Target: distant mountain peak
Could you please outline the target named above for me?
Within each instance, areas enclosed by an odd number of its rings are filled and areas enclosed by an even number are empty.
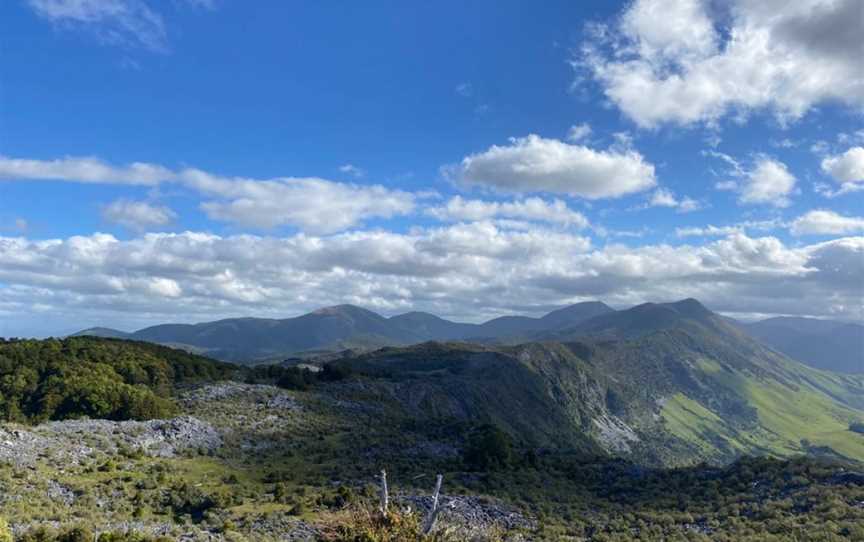
[[[332,306],[320,308],[309,313],[315,315],[370,315],[381,316],[376,313],[367,309],[351,304],[340,304]]]
[[[709,315],[713,313],[695,298],[687,298],[676,302],[665,304],[667,306],[674,309],[684,315],[694,317]]]
[[[558,325],[574,325],[582,321],[605,314],[614,312],[616,311],[604,303],[599,301],[588,301],[569,305],[565,307],[549,312],[540,319],[543,321],[549,323],[553,322]]]

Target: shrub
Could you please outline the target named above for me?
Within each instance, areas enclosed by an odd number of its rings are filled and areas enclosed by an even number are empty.
[[[13,537],[11,531],[7,522],[4,518],[0,517],[0,542],[13,542]]]

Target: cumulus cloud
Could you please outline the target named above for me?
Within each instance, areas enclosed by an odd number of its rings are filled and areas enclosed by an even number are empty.
[[[821,209],[811,211],[799,217],[793,221],[790,227],[790,231],[795,235],[846,235],[864,232],[864,217],[850,217],[842,215],[830,210]]]
[[[720,311],[774,314],[795,314],[854,319],[864,318],[860,301],[860,278],[864,272],[864,236],[796,247],[787,246],[774,237],[751,238],[739,231],[701,246],[654,244],[635,248],[618,244],[596,247],[580,235],[537,227],[516,231],[485,221],[399,232],[357,231],[328,236],[293,235],[288,237],[222,236],[198,233],[150,233],[127,241],[103,234],[40,241],[0,237],[0,313],[31,313],[35,304],[76,321],[130,322],[129,326],[170,320],[194,321],[241,315],[288,316],[335,303],[355,303],[390,314],[407,310],[427,310],[454,318],[476,320],[501,313],[545,308],[578,300],[602,299],[617,306],[694,296]]]
[[[791,196],[797,192],[796,186],[797,180],[784,163],[765,155],[757,155],[749,168],[745,166],[729,155],[714,151],[708,151],[703,154],[720,159],[728,165],[728,169],[724,174],[732,178],[715,183],[715,188],[721,190],[736,191],[739,195],[739,203],[746,204],[764,204],[776,207],[788,207],[791,203]]]
[[[156,205],[143,201],[134,201],[126,199],[118,199],[105,206],[102,210],[102,216],[107,222],[120,225],[135,231],[144,231],[149,229],[163,227],[172,223],[177,217],[176,213],[167,207]]]
[[[756,162],[754,168],[745,174],[745,181],[740,191],[740,202],[747,204],[768,204],[777,207],[787,207],[791,202],[789,198],[795,190],[796,179],[789,171],[785,164],[776,160],[766,157],[759,157]]]
[[[548,201],[537,197],[533,197],[509,202],[498,202],[473,199],[465,199],[460,196],[454,196],[442,206],[426,209],[427,214],[443,221],[479,221],[499,218],[514,219],[552,223],[579,228],[586,228],[589,224],[587,218],[582,214],[569,208],[566,203],[558,199]]]
[[[859,62],[864,55],[864,21],[859,0],[805,0],[796,2],[737,0],[721,6],[698,0],[637,0],[628,6],[617,24],[592,26],[592,39],[586,42],[573,64],[600,84],[608,100],[640,126],[650,128],[667,123],[686,125],[698,123],[714,124],[728,113],[740,117],[756,110],[769,110],[782,122],[796,120],[820,103],[836,102],[859,108],[864,106],[864,77]]]
[[[150,8],[145,0],[26,0],[32,10],[41,18],[62,27],[92,32],[103,42],[118,45],[141,47],[156,52],[165,52],[169,49],[166,25],[161,14]],[[214,7],[214,0],[185,0],[189,5],[210,9]]]
[[[280,226],[293,226],[317,233],[329,233],[360,225],[364,220],[372,218],[387,218],[412,212],[415,205],[415,195],[404,191],[388,189],[380,185],[365,185],[342,183],[316,178],[279,178],[265,180],[223,177],[193,168],[176,171],[156,164],[136,163],[126,166],[110,165],[96,158],[69,157],[57,160],[16,159],[0,156],[0,179],[15,181],[40,181],[55,180],[72,182],[155,186],[161,183],[175,183],[211,198],[201,204],[202,209],[211,219],[259,228],[270,228]],[[122,223],[115,219],[123,214],[119,208],[111,211],[107,217],[113,222]],[[154,213],[139,207],[138,219]]]
[[[689,197],[678,198],[671,190],[664,188],[658,188],[652,195],[647,205],[650,207],[664,207],[673,208],[681,213],[685,213],[699,210],[702,206],[699,202]]]
[[[501,146],[495,145],[483,152],[466,156],[455,170],[455,177],[462,182],[472,185],[481,185],[507,192],[523,193],[540,192],[559,193],[591,199],[612,198],[646,190],[656,184],[654,166],[645,160],[641,154],[629,148],[614,148],[606,150],[596,150],[583,145],[568,144],[559,140],[543,138],[534,134],[519,138],[511,138],[508,145]]]
[[[864,147],[857,146],[849,149],[842,154],[826,156],[821,163],[821,170],[831,177],[835,182],[840,184],[840,188],[836,191],[826,188],[820,191],[825,195],[830,197],[860,190],[864,190]]]

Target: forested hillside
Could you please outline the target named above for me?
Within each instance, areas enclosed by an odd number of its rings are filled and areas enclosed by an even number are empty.
[[[154,344],[88,337],[72,337],[67,339],[31,340],[0,340],[0,417],[7,421],[37,423],[42,421],[84,417],[118,420],[135,419],[139,420],[164,417],[176,412],[171,393],[178,385],[224,378],[232,374],[233,366]]]

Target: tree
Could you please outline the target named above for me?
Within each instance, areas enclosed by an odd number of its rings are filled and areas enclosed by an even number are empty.
[[[484,471],[505,467],[510,464],[512,457],[512,442],[509,435],[494,425],[488,424],[479,427],[470,433],[463,454],[463,458],[467,466],[472,469]]]

